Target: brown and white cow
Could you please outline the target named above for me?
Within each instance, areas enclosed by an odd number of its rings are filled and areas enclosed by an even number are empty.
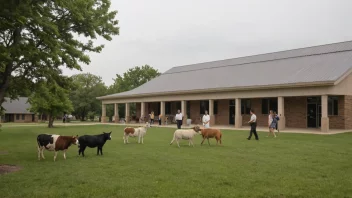
[[[55,161],[57,156],[57,152],[61,150],[64,151],[64,159],[66,159],[66,152],[68,148],[69,147],[73,144],[77,145],[78,143],[78,135],[76,136],[69,136],[53,135],[45,134],[41,134],[37,136],[38,152],[38,160],[42,159],[46,159],[45,158],[43,154],[44,149],[51,151],[55,151],[54,160]]]
[[[138,143],[144,143],[143,141],[145,134],[146,136],[147,128],[151,127],[149,123],[147,121],[145,125],[146,126],[141,126],[136,128],[130,127],[126,127],[124,130],[124,137],[123,135],[124,144],[129,143],[128,141],[128,137],[138,137]]]

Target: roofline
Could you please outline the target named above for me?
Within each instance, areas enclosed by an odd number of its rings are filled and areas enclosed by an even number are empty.
[[[213,92],[220,91],[218,92],[231,91],[236,91],[257,90],[277,88],[292,88],[305,87],[310,86],[308,87],[323,86],[331,86],[335,85],[336,81],[332,80],[330,81],[311,82],[307,83],[293,83],[283,84],[269,85],[253,86],[233,87],[225,88],[203,89],[186,90],[182,91],[164,92],[151,93],[141,94],[135,94],[129,95],[115,96],[111,95],[96,97],[96,99],[101,100],[111,99],[128,98],[135,97],[135,98],[147,96],[155,96],[168,95],[172,94],[173,95],[179,94],[196,93]],[[352,73],[352,68],[351,71]]]
[[[303,47],[291,49],[281,50],[269,52],[264,53],[256,54],[241,56],[233,58],[227,58],[219,60],[213,61],[207,61],[199,63],[196,63],[184,65],[175,66],[168,70],[170,70],[174,68],[186,67],[195,65],[199,64],[208,63],[212,63],[222,61],[230,60],[235,59],[246,58],[258,56],[265,55],[273,54],[282,52],[286,52],[298,50],[307,49],[312,48],[325,46],[339,44],[344,43],[351,42],[351,40],[346,40],[344,41],[329,43],[318,45]],[[330,52],[333,53],[335,52]]]
[[[352,68],[351,68],[348,70],[335,81],[334,85],[336,85],[343,81],[343,80],[349,76],[352,72]]]

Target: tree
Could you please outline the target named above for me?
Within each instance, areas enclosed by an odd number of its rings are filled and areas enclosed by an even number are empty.
[[[70,94],[70,98],[73,104],[74,108],[74,114],[83,121],[87,116],[88,112],[90,112],[90,117],[101,114],[101,103],[95,98],[106,94],[107,88],[103,82],[101,77],[91,74],[87,73],[85,74],[79,74],[72,76],[74,86],[73,90]]]
[[[131,68],[126,72],[122,75],[116,74],[116,78],[114,79],[114,83],[110,86],[108,91],[110,95],[111,94],[118,93],[128,91],[138,87],[146,83],[156,77],[160,75],[160,74],[157,70],[152,67],[148,65],[145,65],[140,67],[138,66]],[[114,112],[112,105],[108,106],[107,107],[107,116],[113,116]],[[125,111],[124,110],[125,106],[123,105],[119,105],[119,109],[120,117],[123,117]],[[134,112],[136,111],[136,107],[133,103],[130,106],[131,111]]]
[[[73,107],[68,95],[71,84],[70,79],[66,77],[60,76],[59,79],[51,80],[53,79],[46,80],[42,80],[36,84],[36,91],[30,96],[28,100],[31,105],[30,110],[35,113],[46,114],[49,116],[49,120],[48,127],[51,128],[53,127],[53,123],[56,117],[63,114],[65,112],[69,112],[73,111]]]
[[[59,73],[59,67],[61,66],[73,69],[81,70],[80,63],[90,64],[90,59],[87,53],[92,52],[98,53],[102,51],[103,45],[94,45],[92,40],[101,37],[107,40],[112,40],[111,35],[119,35],[118,21],[114,19],[118,11],[109,11],[110,5],[110,0],[77,0],[73,1],[57,0],[53,1],[45,0],[0,0],[0,107],[3,102],[6,94],[13,98],[17,97],[20,92],[25,88],[29,89],[33,86],[32,82],[38,81],[43,77],[49,80],[51,73]],[[25,86],[15,86],[25,84],[26,81],[31,82]]]

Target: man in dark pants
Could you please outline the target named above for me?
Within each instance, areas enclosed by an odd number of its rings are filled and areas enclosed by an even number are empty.
[[[252,133],[254,133],[254,135],[257,141],[258,140],[259,140],[256,130],[257,124],[256,119],[257,119],[253,109],[250,110],[251,117],[250,121],[248,123],[250,124],[251,128],[249,137],[246,139],[250,140],[252,136]]]
[[[180,129],[181,129],[182,122],[183,116],[181,112],[180,111],[179,109],[178,112],[179,113],[177,113],[175,118],[177,123],[177,128]]]

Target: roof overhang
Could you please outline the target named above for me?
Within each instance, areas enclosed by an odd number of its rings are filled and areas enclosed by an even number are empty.
[[[317,82],[301,83],[293,83],[270,85],[247,86],[237,87],[219,88],[213,89],[187,90],[181,91],[167,92],[145,93],[141,94],[121,95],[110,95],[98,97],[95,99],[102,100],[115,99],[136,98],[144,97],[149,96],[155,96],[172,95],[201,93],[214,92],[240,91],[251,91],[267,89],[278,89],[308,87],[329,86],[334,86],[336,82],[333,80],[331,81],[321,81]]]

